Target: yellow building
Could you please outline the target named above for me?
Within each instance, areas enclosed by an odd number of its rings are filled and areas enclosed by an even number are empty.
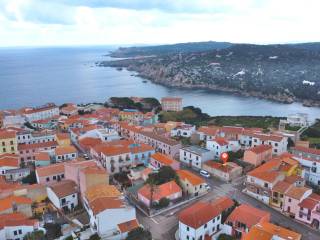
[[[13,154],[17,154],[18,153],[17,148],[16,132],[14,131],[4,130],[0,130],[0,154],[9,153]]]
[[[68,133],[57,133],[56,136],[57,142],[59,146],[69,146],[71,145],[71,141],[70,137]]]

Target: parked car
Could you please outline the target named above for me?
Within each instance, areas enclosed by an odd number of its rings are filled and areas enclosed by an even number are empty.
[[[208,191],[212,190],[211,189],[211,187],[206,183],[204,186],[207,190]]]
[[[205,170],[201,170],[200,173],[201,176],[208,178],[210,178],[210,174],[206,171]]]

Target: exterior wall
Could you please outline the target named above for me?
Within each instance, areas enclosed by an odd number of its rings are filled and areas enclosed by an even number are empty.
[[[206,143],[206,148],[213,152],[214,153],[214,157],[215,159],[219,159],[221,154],[225,152],[231,151],[231,147],[230,149],[229,145],[224,145],[222,146],[218,144],[215,140],[208,140]]]
[[[6,172],[9,170],[14,169],[18,169],[18,167],[5,166],[1,166],[3,167],[0,167],[0,175],[6,175]]]
[[[37,183],[38,183],[46,185],[50,184],[54,182],[58,182],[58,180],[61,180],[65,178],[65,173],[63,172],[52,175],[40,177],[38,175],[36,171]]]
[[[109,184],[109,176],[106,174],[84,174],[81,172],[80,171],[79,179],[80,179],[79,183],[81,196],[85,196],[84,195],[87,189],[95,185],[103,183],[105,184]]]
[[[192,134],[196,131],[195,126],[191,126],[188,128],[178,128],[180,127],[171,130],[171,137],[179,136],[180,137],[187,137],[187,138],[191,137]]]
[[[34,226],[6,226],[4,229],[5,235],[4,233],[5,237],[3,238],[0,237],[0,238],[4,240],[8,239],[20,239],[20,240],[24,239],[24,236],[34,231]]]
[[[150,150],[152,151],[141,152],[135,153],[131,153],[130,156],[131,160],[134,166],[135,165],[140,164],[144,164],[146,166],[149,164],[150,160],[150,156],[155,153],[155,150]]]
[[[252,143],[251,147],[255,147],[262,144],[269,145],[273,146],[272,147],[272,154],[275,155],[280,155],[286,152],[287,152],[287,147],[288,141],[287,137],[283,137],[283,139],[279,142],[268,140],[264,141],[262,140],[258,137],[253,137],[252,139]]]
[[[129,170],[132,164],[132,161],[130,157],[130,152],[126,153],[125,153],[113,156],[107,156],[102,153],[101,155],[103,160],[102,159],[103,168],[104,166],[109,174],[114,174],[122,171],[123,170]]]
[[[74,193],[70,195],[60,198],[54,193],[50,187],[47,187],[47,192],[49,200],[52,202],[54,206],[60,209],[69,208],[67,209],[71,210],[78,205],[78,198],[77,193]],[[65,204],[64,202],[65,199]]]
[[[218,215],[218,216],[210,220],[210,221],[196,229],[190,227],[179,221],[179,240],[183,240],[200,239],[205,239],[205,235],[209,235],[210,236],[222,229],[221,219],[221,215]]]
[[[300,207],[298,205],[302,200],[306,198],[311,194],[312,194],[312,189],[309,189],[311,190],[305,192],[304,197],[303,195],[301,199],[295,199],[285,195],[284,198],[284,212],[288,213],[289,215],[294,217],[298,214],[299,214]]]
[[[191,167],[198,169],[201,169],[204,162],[208,161],[213,159],[213,153],[209,151],[206,153],[199,155],[184,149],[180,149],[180,161],[190,166]]]
[[[58,107],[54,107],[54,108],[47,109],[42,111],[37,111],[33,113],[28,114],[30,113],[25,114],[26,118],[29,122],[39,120],[51,118],[54,116],[59,115],[59,109]]]
[[[77,152],[73,152],[75,153],[70,153],[62,155],[56,155],[55,158],[56,161],[59,162],[67,160],[72,160],[77,158]]]
[[[181,111],[182,109],[182,100],[178,100],[174,101],[163,101],[161,102],[162,110],[165,111]]]
[[[305,180],[312,183],[312,184],[320,186],[320,161],[316,160],[305,159],[301,157],[295,157],[296,161],[297,159],[303,168],[302,175],[302,176]]]
[[[152,158],[150,159],[150,163],[155,169],[159,169],[163,166],[165,166],[167,165],[163,164],[160,162]],[[178,161],[174,161],[172,164],[168,165],[169,166],[173,169],[175,170],[179,170],[180,168],[180,163]]]
[[[241,176],[242,172],[242,168],[239,166],[240,167],[236,167],[231,170],[227,172],[222,171],[218,169],[213,168],[207,165],[203,165],[203,169],[205,170],[213,176],[218,178],[224,181],[230,181],[240,176]]]
[[[263,161],[267,162],[267,161],[271,160],[272,156],[272,149],[270,149],[266,151],[261,153],[257,154],[249,150],[245,151],[243,159],[244,161],[249,163],[255,166],[257,166],[261,165]]]
[[[198,185],[193,185],[186,179],[184,180],[180,179],[180,180],[183,190],[184,193],[191,196],[196,196],[204,194],[207,191],[205,187],[205,183],[202,183]]]
[[[182,191],[175,193],[170,195],[164,196],[162,197],[165,197],[172,201],[178,199],[182,197]],[[142,195],[138,193],[138,200],[144,204],[144,205],[149,206],[150,206],[150,199],[146,198]],[[155,199],[154,202],[157,202]]]
[[[7,153],[13,154],[17,154],[18,152],[18,147],[16,137],[12,138],[0,139],[0,154]]]

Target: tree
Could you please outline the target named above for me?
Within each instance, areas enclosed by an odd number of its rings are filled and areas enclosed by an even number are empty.
[[[162,166],[157,173],[154,173],[150,174],[146,182],[146,183],[150,184],[150,182],[154,183],[156,185],[160,185],[167,182],[174,180],[178,183],[179,182],[179,178],[176,172],[169,166]]]
[[[159,200],[159,205],[158,203],[159,207],[159,208],[163,208],[168,206],[170,204],[170,200],[168,198],[164,197]]]
[[[33,184],[37,183],[37,179],[36,176],[35,171],[31,171],[30,174],[22,179],[22,183],[27,184]]]
[[[91,235],[89,239],[90,240],[100,240],[101,239],[99,235],[96,233],[92,235]]]
[[[225,234],[220,234],[217,240],[235,240],[237,239],[229,235]]]
[[[43,240],[45,239],[44,232],[40,230],[36,231],[35,231],[31,233],[29,233],[26,235],[25,235],[23,239],[26,240]]]
[[[152,233],[151,235],[150,231],[146,230],[141,227],[139,227],[134,229],[129,232],[127,238],[126,236],[126,240],[152,240]]]

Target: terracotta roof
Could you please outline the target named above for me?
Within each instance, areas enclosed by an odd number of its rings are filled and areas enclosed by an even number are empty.
[[[270,134],[254,133],[253,136],[254,137],[264,141],[269,141],[267,140],[271,141],[278,142],[282,141],[284,137],[279,135]]]
[[[261,144],[263,145],[259,145],[255,147],[251,148],[246,151],[250,151],[256,153],[254,154],[259,154],[267,151],[272,150],[272,146],[271,145],[267,145]]]
[[[99,197],[101,198],[94,199],[94,200],[89,202],[90,207],[95,215],[107,209],[125,208],[126,206],[122,200],[117,197]]]
[[[164,165],[168,165],[167,166],[172,164],[176,161],[174,160],[169,156],[165,154],[159,153],[158,152],[156,153],[151,155],[151,159],[152,158]]]
[[[315,193],[312,193],[311,195],[306,198],[300,203],[298,205],[303,208],[307,208],[308,209],[313,210],[317,204],[320,204],[320,195]]]
[[[121,196],[121,194],[117,188],[113,185],[109,185],[102,183],[104,184],[98,184],[91,187],[86,191],[85,195],[88,201],[90,202],[96,199],[105,197],[112,198],[116,198]]]
[[[295,232],[285,228],[273,224],[269,222],[262,222],[252,227],[250,231],[244,236],[243,240],[270,240],[274,239],[273,236],[277,236],[278,239],[279,237],[284,240],[300,240],[301,238],[301,234]]]
[[[4,156],[6,157],[0,157],[0,167],[14,167],[18,168],[20,167],[19,160],[17,157]]]
[[[293,183],[297,183],[295,182],[299,181],[303,182],[304,180],[301,176],[293,175],[289,176],[286,176],[284,181],[292,184]]]
[[[299,146],[297,146],[293,148],[294,150],[307,153],[316,155],[320,155],[320,149],[311,148]]]
[[[70,137],[68,133],[57,133],[56,135],[57,139],[61,140],[70,139]]]
[[[214,136],[215,136],[217,132],[219,129],[219,127],[211,127],[207,126],[203,126],[201,127],[196,131],[201,132],[207,135]]]
[[[0,212],[7,210],[12,208],[13,204],[18,204],[16,205],[23,204],[27,204],[31,205],[32,204],[32,200],[30,198],[19,196],[15,196],[14,195],[1,199],[0,200]]]
[[[16,137],[16,133],[15,131],[3,130],[0,129],[0,139],[7,139],[14,138]]]
[[[71,180],[62,180],[62,181],[55,183],[49,186],[56,195],[60,198],[61,198],[77,193],[77,185]]]
[[[79,140],[79,145],[85,148],[88,148],[93,147],[97,145],[102,143],[102,140],[99,138],[86,137]]]
[[[229,142],[225,139],[220,137],[216,137],[213,141],[217,142],[220,146],[224,146],[229,144]]]
[[[63,174],[65,172],[65,168],[63,163],[56,163],[58,164],[54,164],[47,166],[42,167],[38,167],[37,166],[36,171],[39,177],[43,177],[50,176],[58,174]]]
[[[280,181],[278,182],[277,182],[275,186],[272,189],[273,192],[278,192],[283,194],[287,191],[288,191],[291,186],[293,185],[285,181]]]
[[[30,144],[20,144],[18,145],[18,149],[19,151],[24,150],[37,149],[46,148],[50,148],[55,147],[59,144],[55,141],[47,141],[49,142],[45,142]]]
[[[38,221],[39,220],[33,219],[29,219],[28,217],[21,213],[17,212],[17,213],[0,214],[0,229],[2,229],[5,227],[12,226],[35,226]]]
[[[219,215],[224,211],[232,206],[233,206],[234,202],[230,199],[226,197],[222,197],[212,202],[204,202],[200,201],[181,211],[179,215],[179,221],[192,228],[197,229],[214,218]]]
[[[182,101],[182,98],[178,97],[163,97],[162,99],[161,97],[161,102],[168,101],[170,102],[175,101]]]
[[[179,187],[175,181],[172,181],[165,183],[158,186],[156,188],[153,195],[153,200],[155,201],[159,201],[161,198],[166,197],[167,197],[176,193],[182,192],[181,188]],[[143,196],[148,199],[152,198],[151,197],[151,194],[149,185],[146,185],[144,186],[138,190],[138,194],[142,195]]]
[[[107,156],[114,156],[123,154],[130,153],[130,152],[129,148],[121,146],[122,147],[116,146],[107,146],[101,149],[101,153]]]
[[[50,156],[48,152],[39,152],[34,154],[36,162],[37,161],[50,161]]]
[[[233,211],[229,216],[226,221],[235,222],[240,222],[244,224],[249,228],[250,228],[254,225],[260,222],[264,219],[265,220],[269,220],[270,216],[270,213],[262,210],[258,209],[246,204],[242,204]]]
[[[278,176],[282,174],[279,170],[280,164],[281,166],[281,161],[278,160],[280,159],[273,159],[265,163],[253,170],[248,173],[247,175],[262,179],[263,180],[271,183],[275,181]]]
[[[224,127],[220,128],[221,132],[228,133],[237,134],[241,134],[244,130],[244,128],[242,127],[226,126],[222,126]]]
[[[55,154],[58,155],[62,155],[74,153],[77,153],[77,151],[75,147],[73,146],[58,146],[55,150]]]
[[[217,170],[220,171],[227,173],[233,170],[233,167],[227,164],[223,164],[215,161],[208,161],[203,164],[209,167]]]
[[[311,190],[310,188],[304,187],[299,187],[293,186],[286,192],[285,196],[299,200],[302,198],[302,197],[306,192]]]
[[[87,167],[81,170],[82,173],[86,175],[95,174],[102,174],[107,175],[106,170],[104,168],[96,166],[89,166],[91,167]]]
[[[125,233],[130,232],[130,231],[139,227],[139,223],[138,223],[137,219],[133,219],[133,220],[126,222],[125,222],[118,224],[118,227],[121,233]]]
[[[187,180],[188,180],[188,182],[194,186],[199,185],[203,183],[205,183],[205,181],[200,177],[187,170],[178,170],[177,173],[180,179],[184,181]]]
[[[157,141],[162,142],[168,145],[173,146],[180,144],[181,143],[175,140],[158,134],[149,132],[141,132],[141,134],[153,139]]]

